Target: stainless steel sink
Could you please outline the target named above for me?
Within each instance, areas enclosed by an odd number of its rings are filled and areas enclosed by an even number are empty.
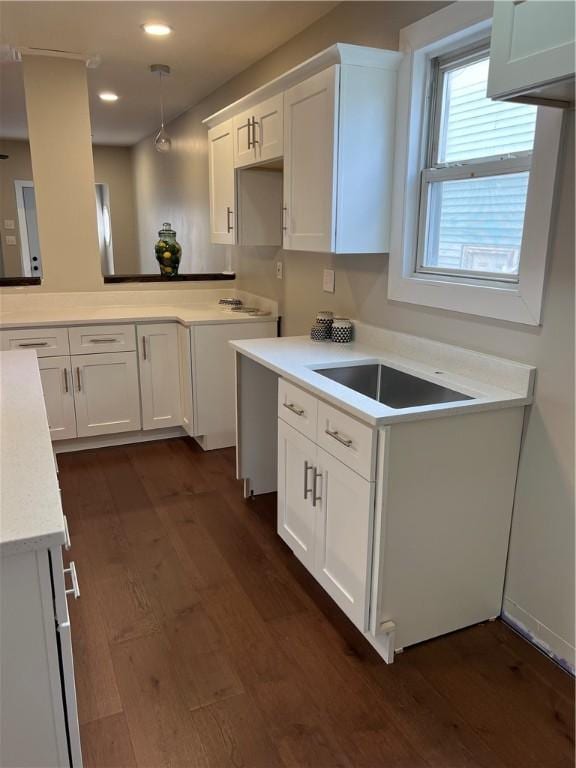
[[[429,381],[378,363],[362,364],[322,369],[315,369],[317,373],[352,389],[392,408],[398,409],[473,399],[472,397]]]

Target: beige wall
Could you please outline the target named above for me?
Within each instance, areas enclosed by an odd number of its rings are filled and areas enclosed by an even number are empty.
[[[131,149],[127,147],[109,147],[99,146],[94,148],[94,165],[96,182],[107,184],[109,188],[112,219],[112,232],[116,273],[132,273],[138,271],[138,244],[134,200]],[[2,240],[5,276],[20,276],[22,272],[20,256],[20,238],[18,228],[14,231],[5,231],[3,224],[5,219],[12,219],[18,224],[14,180],[32,180],[32,171],[29,142],[3,139],[0,143],[0,153],[9,154],[9,159],[2,162],[0,166],[0,228],[2,232]],[[18,241],[18,246],[6,246],[5,239],[6,234],[14,234]]]
[[[0,153],[9,155],[9,159],[0,161],[0,228],[2,240],[3,276],[8,277],[19,277],[22,273],[22,268],[20,252],[20,237],[14,184],[14,180],[32,180],[32,169],[28,141],[0,140]],[[15,221],[15,230],[6,230],[3,223],[7,219]],[[14,235],[18,241],[16,246],[6,244],[6,235]]]
[[[95,181],[107,184],[109,189],[114,265],[116,274],[131,274],[139,272],[138,243],[132,161],[132,148],[115,146],[94,146],[93,150]]]

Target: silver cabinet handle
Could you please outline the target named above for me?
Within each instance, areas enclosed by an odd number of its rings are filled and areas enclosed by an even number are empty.
[[[250,118],[249,117],[247,121],[248,141],[248,149],[249,151],[252,147],[251,133],[252,123]]]
[[[282,216],[282,230],[285,231],[288,229],[286,222],[286,218],[287,208],[285,205],[282,210],[283,211]]]
[[[68,523],[66,515],[63,515],[65,532],[65,540],[64,547],[66,551],[70,550],[71,546],[71,541],[69,531]]]
[[[322,473],[318,472],[316,468],[313,468],[313,480],[312,499],[312,503],[315,508],[317,502],[322,501],[322,496],[318,495],[317,491],[318,479],[322,477]]]
[[[24,348],[36,348],[49,346],[47,341],[42,341],[44,342],[30,342],[28,343],[24,342],[18,343],[18,346]]]
[[[69,573],[71,578],[72,583],[72,587],[69,589],[65,589],[65,594],[72,594],[76,600],[80,597],[80,592],[77,574],[75,565],[74,561],[70,561],[69,568],[64,569],[64,574]]]
[[[66,367],[65,368],[63,369],[64,387],[65,393],[69,393],[68,371]]]
[[[96,344],[101,343],[117,343],[118,340],[115,338],[92,338],[91,340],[90,338],[90,343]]]
[[[146,336],[142,336],[142,348],[143,360],[147,360],[147,353]]]
[[[352,439],[342,437],[338,431],[336,430],[333,431],[327,428],[324,433],[336,440],[341,444],[348,448],[352,446],[353,442]]]
[[[256,139],[256,128],[260,124],[256,121],[255,117],[252,117],[252,145],[253,149],[258,143],[259,145],[259,140]]]
[[[303,498],[306,500],[308,496],[312,491],[312,489],[308,488],[308,474],[309,470],[313,470],[313,466],[306,461],[304,463],[304,493]]]
[[[305,414],[305,410],[296,406],[292,403],[288,402],[284,402],[283,406],[292,412],[299,416],[304,416]]]
[[[226,210],[227,212],[226,217],[227,215],[227,232],[230,233],[233,229],[234,228],[230,218],[233,213],[232,209],[228,206]]]
[[[79,393],[82,389],[81,376],[81,371],[79,366],[76,367],[77,383],[77,387]]]

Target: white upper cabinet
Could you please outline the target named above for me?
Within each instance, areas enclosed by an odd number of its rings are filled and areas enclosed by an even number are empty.
[[[335,250],[336,152],[338,137],[338,89],[339,67],[335,65],[288,90],[285,95],[284,212],[284,248],[290,250],[318,251],[329,252]]]
[[[140,429],[140,404],[136,352],[117,352],[100,354],[76,355],[71,358],[74,382],[77,430],[79,437],[126,432]]]
[[[235,230],[236,192],[234,162],[234,152],[233,121],[229,120],[208,131],[209,153],[209,191],[211,242],[218,244],[232,244],[236,242]]]
[[[137,327],[139,347],[140,390],[142,407],[142,426],[143,430],[180,426],[182,422],[180,384],[178,329],[175,323],[144,324]]]
[[[560,105],[567,105],[574,102],[575,40],[575,6],[573,2],[532,0],[501,0],[494,4],[494,11],[491,44],[488,96],[496,99],[511,100],[546,105],[556,101]]]
[[[71,365],[69,356],[56,356],[54,357],[40,357],[38,361],[50,433],[52,440],[76,438],[76,423]]]
[[[265,162],[282,157],[283,151],[283,95],[279,94],[247,110],[234,117],[233,121],[234,139],[234,166],[239,167]]]
[[[211,211],[223,211],[224,192],[213,192],[221,179],[229,176],[215,164],[216,143],[226,137],[233,123],[233,160],[229,162],[239,169],[260,164],[283,172],[283,203],[282,208],[283,248],[291,250],[343,253],[388,253],[389,241],[397,71],[402,53],[338,43],[204,121],[209,127],[210,149]],[[239,220],[248,214],[239,209],[237,215],[241,237],[234,240],[225,217],[212,225],[212,243],[275,244],[275,220],[262,238],[263,221],[275,218],[270,214],[271,198],[263,188],[252,192],[245,209],[258,224],[253,238],[251,228]]]

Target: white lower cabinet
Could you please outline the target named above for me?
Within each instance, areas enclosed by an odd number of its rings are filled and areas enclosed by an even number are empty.
[[[355,625],[364,632],[368,625],[374,499],[374,485],[322,449],[279,418],[278,423],[278,532],[280,536]]]
[[[42,357],[38,359],[49,427],[52,440],[75,438],[77,436],[71,364],[69,356],[59,356],[57,357]]]
[[[182,424],[182,413],[180,393],[180,362],[178,338],[178,326],[174,323],[143,324],[137,328],[139,356],[140,386],[142,409],[142,426],[143,430],[178,426]]]
[[[77,430],[79,437],[126,432],[140,429],[140,408],[137,361],[135,352],[76,355],[71,357],[74,380]]]
[[[301,561],[312,572],[314,568],[314,548],[316,517],[312,499],[316,454],[316,445],[283,421],[278,420],[278,533]]]

